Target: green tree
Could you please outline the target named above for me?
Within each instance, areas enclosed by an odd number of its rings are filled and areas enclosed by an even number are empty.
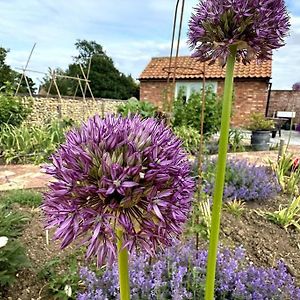
[[[0,87],[6,86],[5,85],[5,83],[8,82],[12,83],[13,79],[10,66],[5,63],[6,57],[9,50],[2,47],[0,47]]]
[[[131,76],[132,75],[125,75],[116,68],[112,59],[107,55],[102,46],[94,41],[78,40],[75,44],[75,46],[78,51],[78,55],[73,58],[74,62],[69,65],[66,71],[57,70],[58,73],[69,76],[84,78],[80,68],[80,63],[86,75],[90,64],[89,80],[92,92],[95,97],[119,99],[127,99],[131,97],[139,97],[139,88],[137,84]],[[82,96],[82,93],[77,81],[61,78],[57,78],[57,84],[62,95],[72,96],[76,93],[77,96]],[[44,78],[44,87],[47,91],[51,80],[50,75],[49,77]],[[51,93],[57,94],[53,86],[51,89]],[[86,91],[86,96],[91,96],[88,89]],[[82,83],[84,89],[84,81]]]
[[[6,49],[2,47],[0,47],[0,87],[3,93],[4,90],[5,92],[5,88],[8,82],[10,87],[13,91],[15,91],[17,87],[21,77],[21,73],[15,71],[11,69],[11,67],[5,63],[6,58],[9,51],[9,49]],[[20,93],[28,93],[28,89],[24,77],[20,85],[19,92]],[[36,88],[35,88],[33,80],[30,77],[26,76],[28,83],[32,93],[35,93]]]

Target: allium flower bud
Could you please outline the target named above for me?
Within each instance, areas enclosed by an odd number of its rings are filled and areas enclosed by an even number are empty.
[[[52,164],[46,168],[46,172],[57,179],[49,184],[50,189],[44,196],[43,210],[47,219],[47,227],[56,227],[55,238],[62,240],[62,247],[66,247],[73,241],[79,239],[88,246],[86,256],[97,255],[98,266],[107,261],[112,264],[116,256],[117,229],[123,231],[123,246],[131,252],[138,247],[153,255],[157,247],[171,245],[172,240],[182,232],[182,225],[186,220],[189,212],[194,183],[190,175],[190,166],[180,142],[170,129],[153,119],[147,119],[143,120],[136,116],[130,119],[110,116],[103,119],[96,115],[80,128],[73,130],[67,134],[66,141],[52,157]]]
[[[292,90],[296,91],[300,91],[300,82],[297,82],[293,84],[292,89]]]
[[[287,11],[284,0],[201,0],[190,20],[189,27],[189,41],[191,48],[195,50],[193,56],[197,57],[202,61],[206,61],[210,60],[213,64],[217,58],[224,64],[229,54],[229,46],[234,45],[238,45],[237,60],[241,59],[244,64],[255,58],[259,60],[271,59],[272,51],[284,45],[283,39],[287,35],[290,25]]]

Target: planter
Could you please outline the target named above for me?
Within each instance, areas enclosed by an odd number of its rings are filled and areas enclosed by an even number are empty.
[[[251,145],[253,150],[256,151],[268,151],[270,148],[270,131],[252,131],[251,140]]]

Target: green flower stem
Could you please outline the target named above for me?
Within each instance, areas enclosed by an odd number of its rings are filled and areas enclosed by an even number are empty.
[[[215,185],[213,199],[212,217],[211,224],[210,239],[208,257],[206,279],[205,300],[214,300],[215,278],[218,246],[220,226],[221,211],[222,205],[225,176],[227,153],[230,122],[233,89],[234,67],[236,58],[237,46],[230,46],[230,54],[227,60],[226,73],[224,89],[224,95],[222,107],[221,127],[220,134],[218,157],[217,164]]]
[[[130,298],[129,276],[128,261],[128,253],[127,249],[122,249],[122,239],[123,233],[121,230],[117,230],[118,242],[117,241],[118,257],[118,268],[119,274],[120,294],[120,300],[129,300]]]

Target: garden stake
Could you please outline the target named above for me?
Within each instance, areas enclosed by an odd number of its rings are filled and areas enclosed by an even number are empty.
[[[198,155],[198,188],[197,186],[198,193],[198,197],[197,201],[198,201],[197,205],[199,205],[201,200],[202,179],[202,166],[203,146],[203,135],[204,127],[205,107],[206,94],[205,91],[206,87],[205,68],[205,61],[203,64],[203,68],[202,75],[203,73],[202,88],[202,103],[201,112],[200,133],[200,145]],[[196,232],[196,250],[199,250],[199,232]],[[196,220],[196,225],[198,226],[200,222],[199,215],[198,213]]]
[[[118,240],[117,244],[118,254],[118,268],[119,274],[120,294],[120,300],[129,300],[130,298],[129,278],[128,261],[128,253],[126,248],[122,249],[122,236],[123,234],[121,230],[117,230],[117,234]]]
[[[224,89],[224,95],[222,107],[221,127],[219,145],[215,186],[213,198],[212,219],[211,225],[209,249],[208,256],[206,281],[205,296],[205,300],[213,300],[214,298],[215,277],[217,257],[218,245],[220,226],[220,222],[222,202],[224,186],[226,165],[228,141],[231,111],[233,88],[234,68],[237,50],[237,45],[229,46],[230,52],[227,61],[225,82]]]

